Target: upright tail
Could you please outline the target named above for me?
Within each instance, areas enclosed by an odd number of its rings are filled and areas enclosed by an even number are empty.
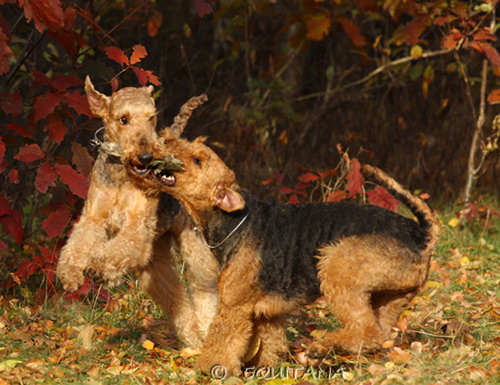
[[[422,261],[428,264],[433,253],[440,233],[440,225],[437,217],[433,210],[420,198],[412,194],[404,188],[392,178],[381,170],[373,166],[367,164],[363,164],[360,169],[366,177],[374,179],[388,189],[388,191],[404,204],[409,207],[413,214],[417,217],[419,225],[427,234],[427,242],[426,247],[422,252]]]

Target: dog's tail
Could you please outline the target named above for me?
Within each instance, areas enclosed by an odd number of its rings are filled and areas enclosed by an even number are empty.
[[[419,224],[426,233],[427,243],[425,248],[422,252],[422,262],[428,264],[435,248],[440,232],[440,226],[438,218],[432,209],[420,198],[414,195],[405,189],[397,182],[383,171],[373,166],[364,163],[361,167],[362,173],[367,177],[371,177],[388,189],[388,191],[404,204],[410,208],[412,212],[417,218]]]

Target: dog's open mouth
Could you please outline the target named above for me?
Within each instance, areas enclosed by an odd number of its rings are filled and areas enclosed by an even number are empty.
[[[133,172],[140,176],[144,176],[149,170],[146,166],[142,165],[131,164],[130,167]]]
[[[157,180],[164,185],[169,187],[173,187],[176,183],[176,178],[172,171],[164,169],[159,169],[157,168],[153,170],[153,173]]]
[[[174,157],[171,156],[165,159],[157,160],[150,163],[150,167],[149,167],[152,171],[152,173],[157,180],[164,185],[170,187],[174,186],[176,183],[176,178],[173,171],[180,171],[184,170],[182,162]]]

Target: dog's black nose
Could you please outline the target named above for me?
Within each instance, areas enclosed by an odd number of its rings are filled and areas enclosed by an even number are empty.
[[[142,165],[146,165],[150,163],[151,162],[153,158],[153,154],[151,153],[141,153],[143,154],[139,154],[137,157],[139,161]]]

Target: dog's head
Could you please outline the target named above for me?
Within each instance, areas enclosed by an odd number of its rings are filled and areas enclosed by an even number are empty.
[[[202,217],[204,217],[215,208],[228,212],[240,210],[246,206],[242,197],[238,192],[239,188],[233,171],[228,168],[215,152],[206,145],[204,136],[191,141],[180,137],[186,124],[178,124],[182,119],[184,107],[196,98],[194,98],[185,105],[176,119],[173,126],[164,130],[160,134],[164,140],[164,144],[158,152],[154,153],[154,160],[148,167],[149,172],[139,176],[131,170],[130,174],[139,186],[150,191],[162,191],[168,193],[183,203],[195,220],[199,223],[203,222]]]
[[[153,154],[159,151],[162,141],[156,131],[157,119],[157,113],[154,100],[152,96],[153,86],[137,88],[129,87],[123,88],[109,96],[96,91],[89,77],[87,77],[85,83],[87,98],[92,112],[103,120],[105,131],[105,142],[116,143],[121,154],[122,162],[129,164],[132,170],[139,174],[146,173],[146,167],[153,159]]]

